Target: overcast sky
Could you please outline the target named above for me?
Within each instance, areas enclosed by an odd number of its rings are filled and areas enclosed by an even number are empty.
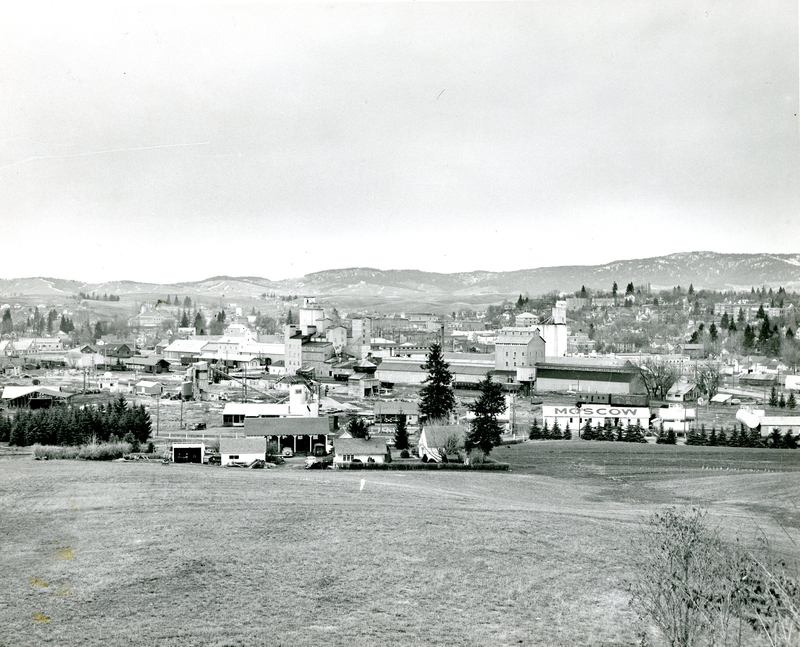
[[[587,1],[270,5],[155,8],[5,10],[0,31],[0,278],[47,276],[92,281],[123,279],[165,282],[201,279],[220,274],[281,279],[326,269],[355,266],[439,271],[506,270],[568,264],[593,264],[693,250],[800,253],[800,136],[798,130],[798,6],[795,0],[748,2]]]

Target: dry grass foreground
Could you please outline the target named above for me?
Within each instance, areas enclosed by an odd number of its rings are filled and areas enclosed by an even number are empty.
[[[286,466],[270,470],[235,470],[201,466],[0,459],[0,535],[2,543],[0,645],[21,645],[636,645],[642,624],[627,607],[631,537],[652,512],[670,505],[703,504],[712,520],[748,542],[762,530],[781,551],[798,551],[800,452],[555,441],[499,448],[492,454],[513,464],[511,473],[311,472]]]

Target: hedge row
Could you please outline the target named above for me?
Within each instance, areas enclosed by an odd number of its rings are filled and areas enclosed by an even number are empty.
[[[398,470],[402,471],[417,470],[445,470],[456,471],[460,470],[473,471],[509,471],[509,464],[505,463],[481,463],[465,464],[461,463],[411,462],[405,463],[393,462],[391,463],[345,463],[337,464],[337,469],[352,470]]]
[[[35,460],[43,460],[81,459],[86,460],[115,460],[122,457],[131,451],[131,444],[124,442],[108,442],[106,443],[92,443],[81,446],[56,446],[35,444],[33,447]]]

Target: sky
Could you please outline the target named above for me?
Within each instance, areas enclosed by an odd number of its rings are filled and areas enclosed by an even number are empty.
[[[800,131],[798,127],[798,6],[796,1],[736,2],[545,0],[538,2],[434,2],[148,6],[42,5],[5,11],[0,36],[0,278],[44,276],[95,282],[117,280],[180,282],[222,275],[284,279],[327,269],[358,266],[443,272],[500,271],[562,265],[588,265],[688,251],[800,253]]]

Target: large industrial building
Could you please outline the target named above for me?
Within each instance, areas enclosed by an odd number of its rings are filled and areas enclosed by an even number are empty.
[[[540,362],[535,365],[535,390],[540,391],[565,392],[593,392],[615,394],[646,394],[646,389],[638,368],[629,361],[603,358],[564,358]]]

